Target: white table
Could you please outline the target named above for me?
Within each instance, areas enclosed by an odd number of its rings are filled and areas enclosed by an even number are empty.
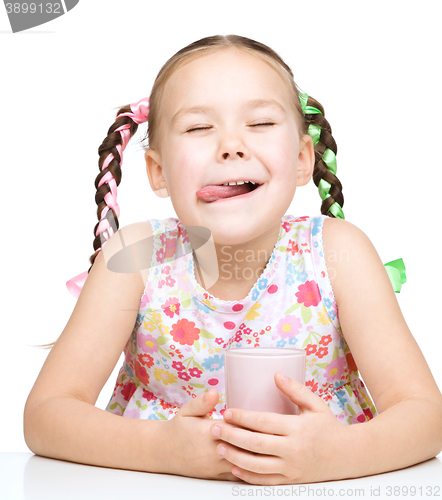
[[[428,461],[405,469],[363,478],[288,486],[253,486],[245,483],[196,479],[164,474],[155,474],[85,465],[40,457],[30,453],[4,453],[0,454],[0,500],[96,500],[107,499],[118,500],[137,499],[144,500],[205,499],[212,500],[236,498],[376,498],[386,499],[399,498],[442,498],[442,454]],[[415,494],[411,496],[413,486]]]

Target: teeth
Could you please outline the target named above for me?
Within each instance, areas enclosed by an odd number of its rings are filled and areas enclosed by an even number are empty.
[[[237,182],[232,182],[223,184],[221,184],[225,186],[230,185],[241,185],[245,183],[250,183],[254,185],[256,184],[255,182],[251,181],[239,181]]]

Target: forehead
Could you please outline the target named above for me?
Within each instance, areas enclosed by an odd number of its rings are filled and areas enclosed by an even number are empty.
[[[236,106],[241,102],[252,99],[275,99],[289,112],[291,99],[290,90],[286,82],[278,72],[268,63],[261,58],[236,48],[224,48],[214,52],[200,56],[184,64],[174,71],[165,84],[162,100],[162,113],[168,123],[180,108],[198,105],[219,105],[223,107],[231,105]]]

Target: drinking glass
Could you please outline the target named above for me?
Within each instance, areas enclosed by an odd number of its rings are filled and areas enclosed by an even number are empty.
[[[292,379],[305,383],[306,360],[306,353],[303,349],[268,347],[241,347],[226,349],[225,372],[227,408],[234,408],[283,414],[298,414],[298,406],[287,396],[277,388],[274,379],[274,375],[278,370]]]

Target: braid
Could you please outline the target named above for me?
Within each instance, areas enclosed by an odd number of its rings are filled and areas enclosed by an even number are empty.
[[[96,190],[95,201],[98,206],[97,211],[97,217],[99,221],[94,228],[94,233],[95,237],[93,244],[95,252],[89,259],[91,266],[88,270],[88,274],[96,258],[101,250],[103,241],[107,241],[119,228],[118,218],[120,214],[119,204],[116,202],[117,192],[117,186],[120,184],[122,176],[121,166],[122,160],[122,153],[128,142],[137,131],[138,125],[133,119],[128,116],[118,117],[118,115],[131,113],[131,107],[128,105],[123,107],[118,111],[116,120],[113,125],[109,128],[107,137],[103,141],[98,150],[99,156],[99,166],[100,172],[95,180],[95,186]]]
[[[312,137],[315,151],[315,163],[313,175],[314,184],[319,188],[319,193],[322,200],[321,213],[331,217],[345,219],[344,214],[342,209],[344,202],[341,183],[336,176],[336,162],[337,146],[332,134],[331,128],[324,116],[324,110],[322,106],[319,102],[305,94],[300,94],[301,107],[304,113],[305,126],[308,134]]]

